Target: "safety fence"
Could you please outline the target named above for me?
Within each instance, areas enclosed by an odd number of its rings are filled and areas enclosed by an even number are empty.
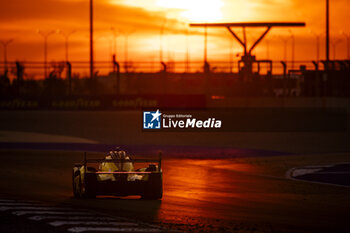
[[[0,61],[0,75],[2,75],[6,72],[10,80],[17,78],[18,70],[22,70],[24,79],[43,79],[53,75],[55,75],[61,78],[66,78],[69,68],[72,75],[79,78],[90,77],[90,63],[87,61],[52,61],[47,63],[40,61],[13,61],[5,63]],[[107,76],[112,72],[118,70],[118,66],[121,73],[156,73],[160,72],[175,73],[199,73],[204,72],[204,61],[193,61],[189,62],[183,61],[170,61],[166,62],[144,61],[115,62],[111,61],[94,61],[94,70],[95,76]],[[311,70],[315,69],[315,65],[310,61],[274,61],[266,60],[265,62],[261,62],[258,68],[258,63],[253,64],[253,71],[263,74],[270,72],[275,75],[282,75],[284,71],[284,67],[283,63],[287,65],[287,70],[299,69],[301,65]],[[230,62],[228,61],[208,61],[209,69],[211,73],[238,73],[242,66],[239,61]]]

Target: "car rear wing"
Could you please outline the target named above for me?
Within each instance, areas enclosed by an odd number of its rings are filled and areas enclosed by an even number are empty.
[[[159,151],[158,158],[159,159],[87,159],[87,154],[88,153],[84,152],[84,157],[83,164],[86,170],[87,164],[88,163],[103,163],[101,162],[111,163],[115,162],[122,163],[126,162],[139,163],[157,163],[158,165],[158,170],[161,171],[162,155],[161,151],[160,153]],[[120,174],[130,173],[135,174],[150,173],[152,172],[126,172],[120,171],[122,172],[95,172],[100,174],[104,173],[107,174],[111,173]],[[74,165],[77,166],[79,166],[79,164]]]

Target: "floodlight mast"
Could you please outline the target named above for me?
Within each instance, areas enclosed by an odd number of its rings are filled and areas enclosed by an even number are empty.
[[[222,27],[226,28],[230,33],[242,46],[244,50],[244,54],[241,58],[244,64],[245,70],[249,77],[252,73],[252,64],[255,60],[255,56],[251,56],[254,49],[263,39],[268,33],[272,27],[304,27],[306,23],[302,22],[242,22],[240,23],[202,23],[190,24],[191,27]],[[246,35],[246,28],[251,28],[253,27],[266,27],[266,29],[261,35],[253,44],[248,50]],[[231,29],[234,27],[241,27],[243,30],[243,40]]]
[[[93,44],[94,46],[93,39],[94,41],[93,32],[93,0],[90,0],[89,3],[90,16],[89,20],[90,26],[90,60],[90,79],[93,79],[94,77],[94,57],[93,53],[94,51]]]

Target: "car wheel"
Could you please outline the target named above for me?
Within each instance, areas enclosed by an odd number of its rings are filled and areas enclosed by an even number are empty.
[[[78,187],[79,197],[81,198],[85,198],[86,196],[86,190],[84,182],[83,183],[80,175],[79,178],[79,182]]]
[[[94,191],[91,186],[87,187],[85,183],[82,180],[80,175],[79,177],[79,194],[80,198],[96,198],[96,193],[95,195]]]
[[[157,193],[151,194],[147,193],[149,194],[145,194],[141,195],[141,198],[147,200],[158,200],[162,198],[162,194],[161,193]]]
[[[77,189],[78,185],[77,185],[75,180],[76,176],[74,171],[73,169],[72,179],[72,183],[73,195],[75,198],[79,198],[79,194]]]
[[[145,191],[141,196],[142,199],[154,200],[161,199],[163,195],[162,174],[156,176],[150,177],[149,185]]]

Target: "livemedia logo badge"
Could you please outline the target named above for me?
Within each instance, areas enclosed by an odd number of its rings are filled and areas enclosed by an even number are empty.
[[[144,111],[143,114],[143,129],[161,129],[161,117],[162,113],[159,112],[159,108],[157,111]]]

